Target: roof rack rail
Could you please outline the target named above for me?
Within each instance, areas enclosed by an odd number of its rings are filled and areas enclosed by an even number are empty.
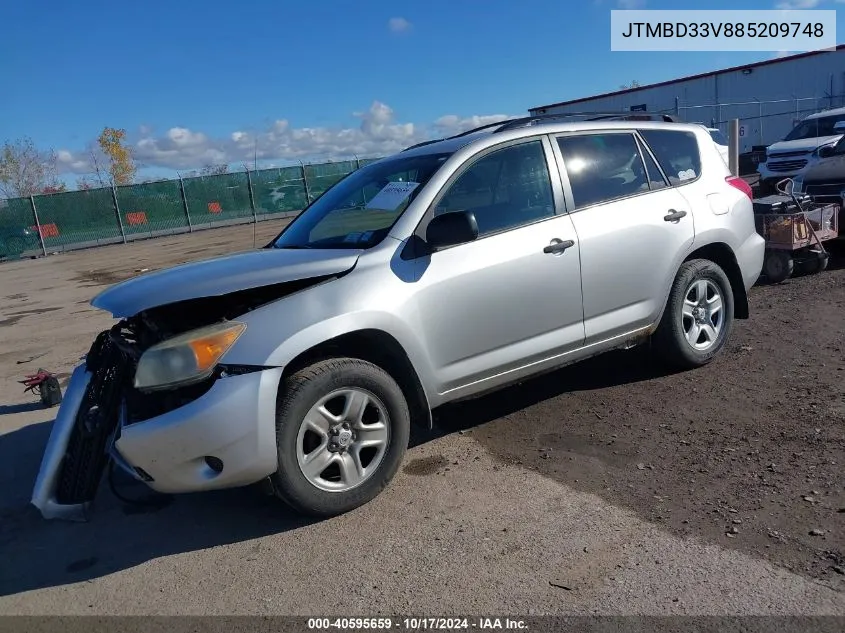
[[[474,128],[473,128],[446,138],[451,139],[458,138],[493,127],[499,126],[513,122],[526,120],[531,117],[522,117],[524,118],[509,119],[487,124]]]
[[[441,141],[442,139],[433,139],[425,141],[412,145],[400,151],[404,152]]]
[[[681,122],[680,117],[663,113],[652,113],[635,111],[633,112],[573,112],[539,115],[508,121],[496,130],[496,134],[508,130],[554,120],[566,119],[574,117],[586,117],[584,121],[637,120],[654,120],[668,122]]]
[[[434,139],[415,144],[401,151],[407,151],[443,140],[447,140],[459,138],[490,128],[497,128],[492,133],[497,133],[512,129],[529,126],[548,121],[564,119],[575,117],[586,117],[584,121],[635,120],[673,122],[682,122],[679,116],[662,113],[653,113],[637,111],[625,112],[609,112],[593,111],[591,112],[573,112],[546,114],[508,119],[476,127],[442,139]]]

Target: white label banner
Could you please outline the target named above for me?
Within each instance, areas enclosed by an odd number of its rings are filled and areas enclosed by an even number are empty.
[[[836,33],[836,10],[611,10],[611,51],[752,51],[790,53],[824,50],[835,50],[837,44]]]

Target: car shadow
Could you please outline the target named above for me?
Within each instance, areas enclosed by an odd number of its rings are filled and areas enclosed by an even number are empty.
[[[40,402],[35,401],[31,402],[21,403],[9,405],[0,405],[0,415],[8,415],[39,410],[46,409],[46,407]]]
[[[296,515],[275,499],[254,488],[169,497],[158,496],[159,503],[144,505],[123,502],[111,493],[105,477],[87,523],[46,521],[29,501],[52,422],[43,422],[30,425],[0,436],[0,557],[0,595],[9,595],[36,589],[86,581],[131,568],[160,557],[240,542],[305,526],[312,521]],[[128,481],[128,477],[115,479],[116,491],[125,499],[150,501],[150,491],[142,484]]]
[[[444,405],[434,411],[434,430],[420,439],[417,444],[459,431],[463,431],[513,414],[539,403],[570,392],[598,390],[650,380],[671,375],[674,371],[656,360],[646,344],[631,350],[612,351],[504,388],[482,396]]]

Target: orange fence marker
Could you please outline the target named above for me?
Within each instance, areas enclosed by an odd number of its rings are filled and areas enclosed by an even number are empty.
[[[54,223],[47,224],[40,224],[40,236],[43,238],[52,237],[59,237],[59,231],[57,225]],[[30,229],[34,231],[39,231],[39,226],[31,226]]]
[[[145,212],[130,212],[126,214],[127,223],[130,225],[140,225],[147,224],[147,218]]]

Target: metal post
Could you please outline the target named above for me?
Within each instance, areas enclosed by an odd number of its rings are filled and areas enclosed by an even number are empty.
[[[759,142],[762,146],[763,142],[763,125],[762,106],[762,102],[755,97],[754,98],[758,103],[758,124]]]
[[[301,161],[299,161],[301,166],[301,172],[306,196],[306,200],[307,204],[311,204],[311,196],[306,175],[306,171],[305,166]]]
[[[192,222],[190,217],[189,208],[185,191],[184,184],[181,174],[178,174],[180,184],[180,188],[181,196],[190,234],[193,232]]]
[[[250,172],[247,168],[246,172],[248,181],[248,189],[251,207],[253,215],[253,250],[256,246],[256,230],[257,220],[256,209],[253,190],[251,180]]]
[[[36,206],[33,194],[30,197],[31,206],[34,218],[36,229],[38,233],[39,239],[43,254],[46,258],[47,253],[42,232],[40,223],[37,212]]]
[[[737,176],[739,175],[739,119],[733,119],[730,121],[729,134],[729,165],[732,175]]]
[[[676,116],[680,116],[679,109],[679,98],[676,96],[674,100],[675,104],[674,108],[675,110],[675,114]]]
[[[355,155],[356,166],[356,170],[359,169],[360,169],[360,161],[357,155]]]
[[[115,185],[112,183],[112,190],[114,207],[123,243],[126,244],[126,237],[122,220],[120,212],[116,189]]]
[[[257,222],[256,207],[255,203],[254,194],[251,181],[250,171],[247,168],[246,172],[248,181],[248,190],[251,208],[253,216],[254,222]]]

